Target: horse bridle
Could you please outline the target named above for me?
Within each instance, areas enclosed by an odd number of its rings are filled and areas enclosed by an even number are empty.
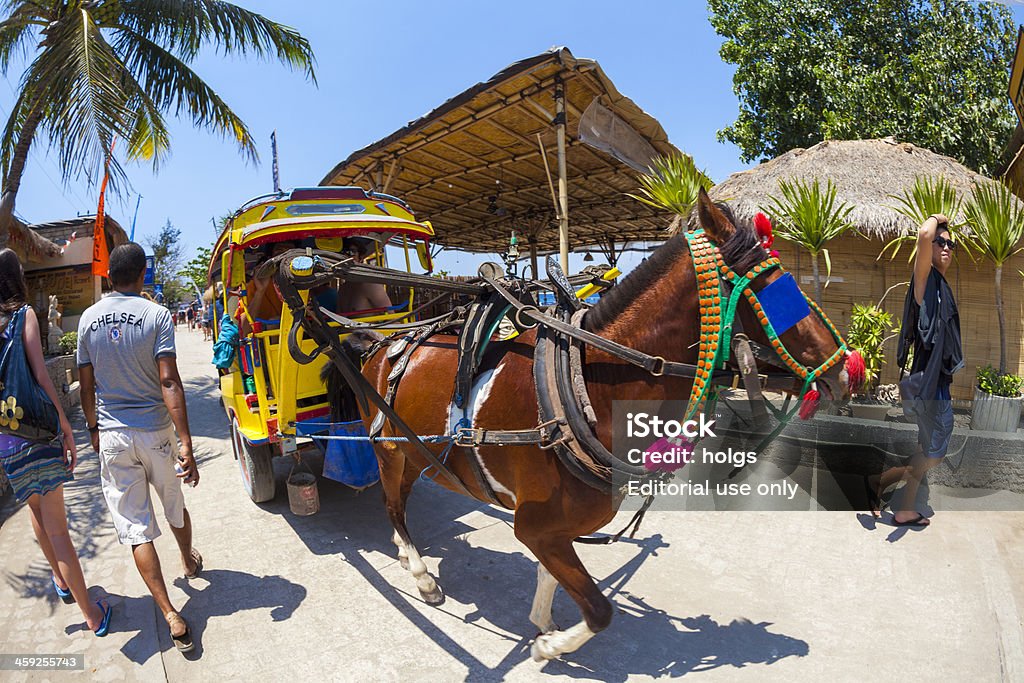
[[[759,243],[751,248],[764,255],[757,263],[742,274],[725,262],[720,249],[706,234],[702,228],[684,234],[689,246],[698,284],[700,334],[697,376],[694,380],[686,413],[687,420],[704,409],[709,399],[713,401],[717,395],[710,377],[714,371],[727,369],[733,337],[733,329],[738,323],[736,315],[740,298],[745,296],[769,341],[771,348],[769,353],[753,341],[747,342],[756,349],[754,356],[785,369],[803,383],[797,399],[802,399],[818,379],[846,357],[848,350],[845,340],[827,316],[815,302],[795,286],[786,293],[793,297],[793,288],[802,297],[795,308],[806,307],[806,315],[793,316],[782,324],[788,326],[777,331],[772,319],[779,317],[766,308],[761,299],[770,285],[755,293],[752,284],[758,277],[778,269],[791,279],[779,259],[768,254]],[[814,367],[802,365],[786,347],[779,336],[812,312],[826,326],[837,345],[837,350],[820,365]],[[765,403],[780,420],[780,430],[799,407],[789,412],[779,411],[765,398]]]

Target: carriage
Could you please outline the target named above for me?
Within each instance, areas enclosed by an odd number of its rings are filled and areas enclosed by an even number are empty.
[[[260,268],[274,252],[284,249],[340,254],[347,244],[358,241],[366,250],[365,263],[387,267],[389,255],[398,268],[432,270],[428,243],[434,232],[428,222],[417,222],[408,206],[398,198],[353,187],[312,187],[270,194],[251,199],[233,214],[215,245],[209,268],[209,282],[222,284],[218,289],[226,315],[215,322],[215,340],[234,324],[238,330],[237,352],[220,376],[221,398],[230,427],[234,455],[238,461],[245,490],[254,502],[263,502],[275,497],[272,457],[295,452],[302,438],[327,432],[330,407],[321,373],[325,357],[306,364],[297,363],[289,351],[286,334],[293,326],[292,310],[280,302],[280,293],[269,283],[270,273],[260,273]],[[343,311],[348,317],[370,323],[408,320],[413,312],[415,287],[391,288],[391,305]],[[332,282],[336,302],[341,303],[347,283]],[[314,343],[298,334],[298,348],[310,351]],[[328,287],[318,296],[330,300],[332,287]],[[257,307],[256,290],[262,295]],[[304,293],[305,300],[317,294]]]

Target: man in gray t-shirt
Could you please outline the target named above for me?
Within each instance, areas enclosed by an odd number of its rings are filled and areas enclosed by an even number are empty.
[[[188,626],[171,604],[153,540],[160,535],[150,496],[150,486],[156,491],[180,550],[186,578],[194,578],[202,568],[202,557],[192,546],[192,528],[180,481],[194,485],[200,480],[193,454],[184,392],[177,367],[173,322],[169,311],[141,296],[146,267],[146,255],[139,245],[131,243],[114,248],[110,256],[109,279],[115,291],[83,312],[78,329],[78,356],[82,405],[93,446],[100,458],[101,487],[121,543],[131,546],[136,565],[169,626],[174,645],[184,653],[194,648]]]
[[[93,365],[96,381],[97,413],[99,429],[124,428],[155,431],[171,426],[171,417],[164,403],[157,362],[163,356],[175,357],[174,325],[169,311],[139,295],[115,291],[88,309],[81,317],[78,332],[78,366]]]

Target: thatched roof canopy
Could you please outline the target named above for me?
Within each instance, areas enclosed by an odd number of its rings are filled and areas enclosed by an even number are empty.
[[[892,197],[912,188],[917,176],[943,176],[956,188],[963,199],[968,199],[975,184],[994,182],[950,158],[913,145],[886,138],[870,140],[825,141],[807,149],[794,149],[754,168],[733,174],[709,192],[713,200],[727,202],[738,220],[750,224],[756,213],[769,205],[769,195],[780,197],[779,181],[798,178],[808,182],[816,178],[823,184],[830,178],[837,188],[837,201],[843,201],[854,207],[848,218],[864,236],[888,239],[917,228],[912,221],[892,208],[899,203]]]
[[[652,156],[678,154],[659,122],[618,91],[596,61],[576,57],[564,46],[512,64],[484,82],[476,84],[391,135],[349,155],[322,178],[321,185],[358,185],[393,194],[408,202],[419,220],[431,220],[438,244],[470,251],[501,251],[507,246],[511,230],[542,251],[558,249],[557,225],[545,162],[557,183],[555,108],[554,93],[559,82],[564,83],[566,107],[568,199],[571,247],[646,239],[662,239],[671,215],[658,212],[623,194],[637,190],[637,172],[648,168]]]
[[[11,221],[8,238],[8,246],[25,262],[39,262],[47,258],[59,256],[61,252],[60,247],[48,238],[38,233],[15,216]]]

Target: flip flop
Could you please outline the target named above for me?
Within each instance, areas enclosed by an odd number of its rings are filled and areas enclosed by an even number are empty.
[[[183,654],[190,652],[194,649],[194,643],[192,639],[190,628],[183,618],[176,612],[170,612],[164,616],[172,621],[177,620],[185,624],[185,632],[177,637],[171,633],[171,638],[176,649]]]
[[[195,569],[191,574],[186,572],[183,577],[189,580],[197,578],[203,569],[203,559],[200,553],[193,548],[190,551],[190,557],[195,563]]]
[[[51,581],[56,594],[65,604],[71,604],[75,603],[75,600],[70,590],[71,589],[62,589],[58,584],[54,575],[51,574]]]
[[[97,601],[96,603],[103,613],[103,618],[99,627],[93,631],[97,637],[104,637],[108,634],[109,630],[110,621],[112,613],[112,608],[109,604],[104,605],[102,601]]]
[[[907,527],[918,527],[922,528],[930,525],[930,521],[922,514],[918,514],[917,518],[901,522],[897,520],[894,514],[892,521],[893,525]]]
[[[871,514],[875,519],[879,519],[881,515],[881,501],[876,488],[870,484],[869,478],[866,474],[863,478],[863,483],[869,506],[869,510]]]

